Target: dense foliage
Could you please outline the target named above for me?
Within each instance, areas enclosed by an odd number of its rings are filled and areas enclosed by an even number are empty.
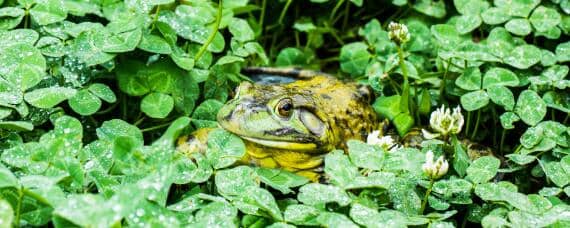
[[[320,225],[334,227],[398,227],[416,225],[446,227],[480,224],[485,227],[570,227],[570,91],[569,67],[570,55],[570,0],[458,0],[452,1],[300,0],[0,0],[0,227],[52,225],[58,227],[74,225],[95,227],[124,226],[281,227]],[[221,129],[209,134],[207,153],[185,156],[175,152],[176,137],[202,127],[216,126],[215,113],[231,97],[233,88],[245,78],[239,71],[246,66],[296,66],[333,73],[342,78],[369,84],[377,93],[374,109],[390,121],[401,136],[422,126],[431,139],[423,141],[418,149],[403,144],[390,148],[350,140],[346,153],[337,149],[326,156],[324,170],[328,183],[310,183],[304,178],[279,170],[233,165],[245,153],[242,139]],[[445,118],[430,123],[435,107],[461,107],[462,112],[446,116],[462,123],[449,131],[441,128]],[[406,25],[407,29],[387,24],[393,21]]]

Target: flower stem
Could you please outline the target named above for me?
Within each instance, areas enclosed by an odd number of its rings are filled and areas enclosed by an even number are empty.
[[[426,207],[428,200],[428,198],[432,190],[435,180],[436,179],[432,179],[434,178],[430,179],[430,183],[428,188],[427,189],[423,200],[421,206],[419,213],[421,215],[423,215],[423,213]]]
[[[471,136],[471,140],[475,140],[474,139],[477,133],[479,125],[481,113],[481,109],[480,108],[477,112],[477,115],[475,125],[473,132]]]
[[[467,120],[465,126],[465,137],[468,137],[471,123],[471,117],[472,113],[471,111],[467,111]]]
[[[218,3],[218,9],[215,24],[210,35],[207,40],[202,46],[199,50],[194,59],[195,62],[199,62],[198,61],[204,53],[209,45],[212,43],[215,36],[218,31],[222,16],[222,0],[219,0]]]
[[[407,67],[405,64],[404,59],[404,54],[402,46],[398,46],[398,48],[399,64],[402,71],[403,76],[404,80],[402,94],[402,96],[404,96],[407,98],[406,103],[406,107],[409,113],[413,116],[413,109],[409,106],[411,106],[411,98],[409,94],[410,93],[409,88],[408,74]]]

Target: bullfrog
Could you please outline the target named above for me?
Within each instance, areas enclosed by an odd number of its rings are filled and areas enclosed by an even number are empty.
[[[344,82],[328,74],[304,70],[287,70],[271,68],[257,68],[253,71],[275,75],[294,76],[298,79],[290,83],[278,84],[261,84],[244,81],[236,88],[235,96],[220,109],[217,115],[217,120],[220,127],[242,138],[246,146],[246,155],[241,159],[242,163],[271,168],[281,168],[315,180],[319,176],[318,172],[323,162],[324,155],[328,152],[337,149],[344,149],[348,139],[365,140],[368,133],[376,129],[379,123],[377,115],[370,104],[373,94],[368,87],[352,82]],[[184,152],[205,151],[205,145],[208,129],[199,129],[190,136],[180,138],[178,144],[179,150]]]

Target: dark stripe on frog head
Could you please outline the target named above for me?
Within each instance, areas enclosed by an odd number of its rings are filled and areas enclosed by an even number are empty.
[[[264,134],[267,135],[277,136],[296,135],[301,134],[301,132],[289,127],[283,127],[285,128],[281,128],[273,130],[268,130],[264,131]]]

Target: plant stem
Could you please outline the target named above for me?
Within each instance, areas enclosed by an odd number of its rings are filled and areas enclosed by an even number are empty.
[[[260,14],[259,22],[258,23],[261,29],[261,31],[263,31],[264,17],[265,19],[266,4],[267,0],[262,0],[262,6]]]
[[[471,117],[472,113],[471,111],[467,111],[467,120],[465,126],[465,136],[468,137],[471,123]]]
[[[141,132],[144,132],[151,131],[166,127],[170,125],[172,123],[170,122],[166,123],[160,125],[154,126],[149,128],[141,129]]]
[[[282,22],[289,7],[293,0],[287,0],[287,1],[282,11],[281,12],[280,16],[278,20],[278,24],[282,24]]]
[[[403,48],[400,46],[398,46],[398,50],[399,62],[400,68],[401,68],[404,80],[403,88],[408,90],[408,91],[402,91],[402,94],[406,94],[407,92],[407,108],[411,115],[414,116],[413,111],[415,111],[411,107],[412,101],[411,103],[411,98],[409,94],[409,85],[408,76],[407,66],[405,65],[404,58]]]
[[[345,31],[346,27],[348,23],[350,8],[350,3],[348,3],[344,6],[346,6],[345,9],[343,23],[341,29],[342,27],[342,31]]]
[[[503,153],[503,148],[504,142],[506,135],[506,131],[508,130],[504,129],[503,128],[500,141],[499,154],[502,155]]]
[[[215,36],[218,31],[222,16],[222,0],[219,0],[218,3],[218,9],[215,24],[210,35],[207,40],[202,46],[199,50],[194,59],[195,62],[198,62],[201,57],[204,53],[209,45],[212,43]]]
[[[344,2],[344,0],[339,0],[333,9],[329,17],[329,22],[330,20],[331,24],[334,24],[334,21],[333,20],[336,13],[340,7]]]
[[[423,200],[421,206],[419,213],[422,216],[425,209],[427,204],[428,198],[432,190],[435,180],[435,179],[431,178],[429,186],[426,192]]]
[[[476,135],[478,130],[479,124],[481,114],[481,110],[480,108],[477,112],[477,115],[475,125],[473,132],[471,136],[471,140],[475,140],[474,139]]]
[[[444,72],[442,80],[439,91],[440,101],[440,103],[444,104],[443,103],[444,99],[444,95],[446,83],[447,76],[450,62],[451,62],[451,58],[450,57],[447,61],[447,63]]]
[[[158,19],[158,16],[160,12],[160,5],[158,5],[153,19],[152,26],[150,30],[151,31],[153,31],[156,27],[156,23]]]
[[[19,227],[20,224],[21,208],[24,193],[23,192],[23,186],[21,186],[18,190],[18,201],[16,207],[14,223],[14,227]]]

